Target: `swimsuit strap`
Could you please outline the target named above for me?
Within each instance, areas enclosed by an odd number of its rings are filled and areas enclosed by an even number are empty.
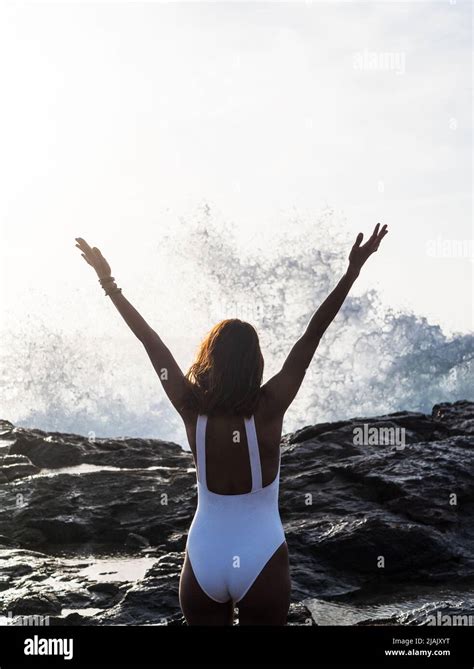
[[[253,414],[250,419],[244,418],[250,462],[252,479],[252,492],[262,488],[262,475],[259,449],[254,418]]]
[[[262,488],[262,475],[259,449],[254,418],[253,414],[250,419],[244,418],[251,471],[252,481],[252,492]],[[206,431],[208,416],[199,414],[197,418],[196,429],[196,441],[197,473],[199,482],[207,489],[206,468],[206,454],[205,443]]]
[[[206,463],[205,440],[207,421],[207,416],[199,414],[197,418],[196,429],[196,443],[197,465],[197,473],[199,482],[207,489],[206,472]]]

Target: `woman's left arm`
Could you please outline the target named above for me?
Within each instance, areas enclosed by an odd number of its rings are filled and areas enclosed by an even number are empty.
[[[97,247],[91,247],[83,238],[76,238],[76,246],[80,249],[85,260],[94,268],[105,291],[124,320],[143,345],[169,399],[181,416],[184,410],[183,406],[187,384],[187,380],[171,352],[158,335],[122,293],[111,274],[110,266]]]

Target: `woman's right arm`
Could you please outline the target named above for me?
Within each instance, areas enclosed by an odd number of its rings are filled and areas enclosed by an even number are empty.
[[[92,247],[82,238],[76,238],[76,245],[81,251],[84,258],[95,270],[102,286],[127,325],[133,333],[143,345],[150,360],[170,401],[184,419],[187,411],[184,405],[187,388],[187,380],[171,352],[160,337],[122,293],[121,289],[117,288],[115,281],[111,274],[110,266],[97,247]]]
[[[334,289],[313,315],[304,333],[291,349],[280,371],[267,382],[262,388],[266,411],[271,417],[281,417],[292,403],[301,385],[308,367],[323,335],[339,311],[359,273],[361,268],[369,256],[377,250],[382,239],[388,233],[386,224],[380,231],[378,223],[367,243],[361,246],[363,234],[359,233],[349,255],[349,264],[346,272]]]

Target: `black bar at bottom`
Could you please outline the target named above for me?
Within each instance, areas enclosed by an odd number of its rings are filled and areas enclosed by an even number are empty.
[[[119,665],[134,666],[149,666],[211,664],[227,665],[238,664],[276,664],[350,667],[374,664],[394,667],[474,667],[473,627],[396,626],[384,627],[354,627],[342,626],[320,627],[184,627],[162,626],[130,627],[121,626],[101,627],[74,627],[70,626],[34,627],[0,626],[0,669],[9,669],[14,666],[61,665],[66,667]],[[56,651],[64,654],[42,654]]]

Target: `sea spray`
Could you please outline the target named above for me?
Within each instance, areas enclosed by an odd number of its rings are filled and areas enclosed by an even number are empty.
[[[265,380],[278,370],[296,338],[301,335],[311,315],[341,277],[352,240],[334,211],[328,209],[310,221],[291,216],[285,229],[263,234],[258,230],[239,239],[230,224],[220,221],[207,206],[193,217],[181,220],[164,236],[161,230],[148,246],[146,259],[155,260],[144,264],[140,282],[123,285],[124,293],[169,345],[184,370],[188,368],[201,338],[221,318],[238,317],[251,322],[258,329],[265,359]],[[2,369],[0,409],[3,416],[22,426],[102,436],[152,436],[185,443],[184,427],[168,402],[144,351],[110,304],[104,304],[102,317],[84,312],[76,328],[50,329],[47,318],[18,324],[2,335],[0,350]],[[431,324],[421,315],[398,311],[383,303],[376,289],[360,295],[351,294],[325,335],[308,370],[299,395],[285,417],[284,431],[292,431],[304,424],[400,410],[429,411],[433,403],[473,397],[472,366],[474,338],[470,333],[447,337],[439,326]],[[84,290],[99,290],[93,280]],[[113,274],[121,275],[119,266]]]

